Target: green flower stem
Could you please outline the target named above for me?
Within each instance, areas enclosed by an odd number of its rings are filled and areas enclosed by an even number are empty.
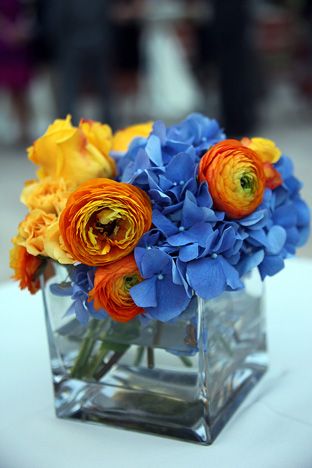
[[[103,364],[94,374],[94,376],[95,380],[99,381],[102,377],[104,377],[109,370],[116,364],[118,363],[118,362],[128,349],[129,347],[130,346],[126,345],[123,350],[114,352],[114,353],[107,363]]]
[[[192,362],[188,357],[184,356],[179,356],[179,357],[183,364],[187,367],[192,367]]]
[[[143,346],[139,346],[137,350],[137,354],[134,362],[134,366],[138,367],[141,363],[143,358],[144,351],[144,347]]]
[[[110,349],[107,343],[103,341],[97,353],[93,358],[90,363],[87,370],[87,377],[92,378],[94,378],[94,376],[98,368],[103,362],[103,361],[106,356],[110,351]]]
[[[96,331],[98,326],[100,322],[93,320],[90,324],[85,338],[82,343],[79,353],[70,372],[72,378],[79,378],[83,377],[88,368],[88,361],[90,356],[92,352],[97,339],[97,335]]]
[[[147,365],[149,369],[153,369],[155,366],[155,362],[154,349],[151,347],[147,347]]]

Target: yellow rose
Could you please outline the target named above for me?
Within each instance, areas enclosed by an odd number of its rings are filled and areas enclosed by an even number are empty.
[[[73,264],[74,260],[66,248],[59,230],[59,219],[57,215],[53,213],[47,213],[40,209],[36,208],[29,213],[19,225],[18,232],[18,236],[14,239],[14,243],[17,245],[25,248],[29,254],[36,256],[40,255],[49,257],[63,264]]]
[[[109,155],[107,149],[109,145],[106,140],[110,138],[108,128],[105,124],[102,129],[97,125],[86,125],[82,122],[81,127],[73,127],[71,123],[71,117],[69,116],[64,120],[56,120],[53,124],[49,126],[45,134],[34,142],[34,143],[28,150],[28,155],[29,159],[40,167],[37,174],[40,179],[50,176],[56,178],[63,178],[72,182],[78,184],[94,177],[113,177],[115,174],[115,163]],[[104,134],[103,150],[99,149],[99,142]]]
[[[108,155],[112,147],[113,138],[112,137],[112,132],[111,128],[107,125],[91,120],[81,119],[80,124],[79,122],[79,127],[87,138],[89,142],[97,148],[100,152]],[[114,170],[114,166],[112,169]]]
[[[242,138],[242,144],[247,147],[253,150],[264,163],[267,162],[272,164],[277,162],[280,158],[282,153],[281,151],[275,144],[272,140],[264,138],[259,137],[255,137],[250,139],[248,138]]]
[[[127,128],[118,131],[113,135],[112,153],[125,153],[128,149],[131,143],[134,139],[138,137],[146,138],[150,135],[153,125],[153,121],[148,122],[139,124],[127,127]]]
[[[44,243],[44,248],[47,256],[58,262],[62,264],[72,264],[75,262],[74,260],[66,248],[59,229],[59,221],[57,218],[51,225],[47,227],[46,232]]]
[[[69,181],[62,179],[54,179],[50,177],[47,177],[39,181],[31,181],[27,182],[21,194],[21,202],[25,204],[30,211],[38,208],[47,213],[52,213],[59,215],[64,208],[70,194],[76,189],[76,185]]]
[[[54,214],[50,213],[46,213],[42,210],[38,209],[35,209],[31,211],[19,225],[18,230],[18,237],[17,244],[26,248],[27,252],[34,256],[41,255],[46,256],[45,245],[46,233],[47,229],[58,217]]]

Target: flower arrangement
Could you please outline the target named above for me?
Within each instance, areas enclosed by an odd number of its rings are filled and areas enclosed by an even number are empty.
[[[272,141],[262,138],[227,139],[218,122],[199,114],[192,114],[178,124],[168,127],[161,120],[130,127],[113,134],[108,125],[82,120],[77,128],[72,126],[70,118],[55,121],[42,136],[28,150],[28,158],[38,166],[37,179],[27,182],[20,198],[29,211],[13,239],[10,263],[20,287],[34,293],[40,289],[39,276],[46,268],[48,259],[68,266],[70,282],[51,286],[55,294],[72,296],[72,305],[67,313],[73,313],[82,324],[87,324],[90,317],[105,319],[108,315],[116,322],[127,322],[138,316],[142,322],[153,319],[163,322],[174,320],[182,314],[195,294],[207,300],[216,297],[228,290],[243,289],[242,277],[255,268],[259,270],[262,279],[275,274],[284,267],[284,259],[292,255],[308,239],[310,218],[309,210],[300,195],[301,183],[293,176],[293,163]]]

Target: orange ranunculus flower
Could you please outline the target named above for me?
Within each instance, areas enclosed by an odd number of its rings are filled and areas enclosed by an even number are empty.
[[[133,253],[115,262],[105,266],[97,268],[95,274],[94,287],[89,293],[89,301],[94,300],[94,306],[96,310],[103,309],[115,320],[119,322],[126,322],[132,319],[139,314],[143,313],[144,309],[137,306],[134,302],[129,292],[131,288],[142,280],[135,262]]]
[[[16,243],[16,237],[13,240],[14,245],[10,251],[10,266],[14,271],[13,279],[19,281],[19,285],[21,289],[27,288],[32,294],[36,293],[40,288],[40,284],[38,274],[39,269],[43,262],[44,261],[40,258],[32,255],[28,253],[25,247],[21,246]]]
[[[265,176],[262,162],[253,150],[242,145],[239,141],[233,139],[230,139],[219,142],[210,148],[200,161],[199,166],[198,175],[200,181],[207,181],[210,193],[213,199],[215,208],[224,211],[231,218],[241,218],[253,212],[262,201],[265,185]]]
[[[272,190],[282,184],[282,179],[281,175],[278,171],[273,164],[277,162],[280,158],[282,153],[272,140],[256,137],[250,139],[246,137],[242,139],[242,144],[247,147],[251,149],[256,153],[263,163],[266,180],[266,186]]]
[[[112,153],[125,153],[128,149],[131,143],[134,139],[138,137],[146,138],[150,135],[153,125],[153,121],[148,122],[130,126],[124,129],[118,130],[113,136]]]
[[[47,213],[52,213],[59,215],[65,206],[69,195],[76,189],[76,185],[62,178],[58,179],[54,179],[50,177],[47,177],[39,181],[32,180],[34,181],[27,182],[21,194],[21,201],[27,206],[29,210],[40,209]]]
[[[275,144],[272,140],[264,138],[258,137],[254,137],[250,139],[246,137],[242,139],[242,144],[247,147],[253,150],[264,163],[268,162],[269,163],[276,163],[280,159],[282,152]]]
[[[107,139],[111,138],[109,126],[103,125],[101,129],[95,124],[91,126],[83,123],[78,128],[72,126],[70,115],[65,120],[61,119],[57,120],[49,126],[45,134],[34,142],[33,146],[28,149],[28,153],[29,159],[40,167],[37,173],[39,179],[49,176],[56,178],[63,178],[72,182],[78,184],[94,177],[111,177],[115,175],[115,163],[109,155]],[[99,149],[101,137],[103,140],[103,150]]]
[[[115,261],[129,254],[135,247],[144,232],[148,231],[151,225],[152,213],[151,204],[147,195],[140,189],[132,185],[103,178],[90,180],[80,185],[77,190],[70,195],[67,204],[60,217],[60,231],[67,249],[75,260],[87,265],[98,266]]]

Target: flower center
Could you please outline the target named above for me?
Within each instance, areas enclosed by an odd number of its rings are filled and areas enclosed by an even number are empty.
[[[240,184],[242,188],[245,192],[253,192],[254,190],[254,180],[250,175],[244,174],[240,179]]]
[[[108,209],[104,209],[96,214],[96,218],[93,226],[95,231],[102,236],[112,238],[116,236],[119,230],[120,225],[119,224],[120,219],[114,211]]]
[[[106,224],[102,224],[101,222],[97,221],[94,227],[94,228],[99,234],[104,235],[108,237],[112,236],[112,235],[117,233],[118,229],[118,221],[116,220],[114,220]]]
[[[129,276],[131,275],[124,277],[124,288],[127,292],[134,286],[139,283],[139,279],[138,275],[134,274],[135,275]]]

